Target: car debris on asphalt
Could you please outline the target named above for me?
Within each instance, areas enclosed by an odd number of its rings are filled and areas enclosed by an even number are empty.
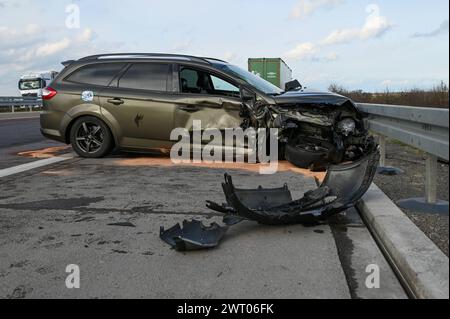
[[[256,189],[239,189],[235,187],[231,176],[225,173],[225,181],[222,185],[226,200],[222,205],[207,200],[207,207],[217,212],[224,214],[223,221],[225,226],[221,226],[215,223],[208,227],[198,220],[183,221],[183,228],[178,224],[167,230],[161,227],[160,238],[177,251],[184,251],[213,248],[217,246],[229,228],[244,220],[254,221],[266,225],[313,224],[353,207],[367,191],[373,181],[377,168],[380,156],[379,147],[374,144],[369,154],[355,162],[345,164],[330,166],[323,182],[317,189],[305,193],[303,198],[294,201],[287,184],[280,188],[267,189],[260,187]]]

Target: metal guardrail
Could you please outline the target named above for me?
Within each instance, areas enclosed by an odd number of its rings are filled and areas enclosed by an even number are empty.
[[[42,107],[42,100],[41,98],[33,97],[0,97],[0,110],[7,108],[9,109],[9,111],[14,113],[16,108],[21,108],[25,107],[29,108],[30,111],[37,107]]]
[[[438,158],[449,161],[449,110],[433,108],[359,103],[357,106],[359,110],[368,115],[369,130],[380,135],[381,156],[380,166],[385,168],[386,148],[386,137],[397,140],[420,150],[426,153],[426,180],[425,182],[426,194],[425,198],[417,198],[402,200],[397,203],[401,207],[425,212],[444,213],[448,213],[448,202],[437,200]]]
[[[369,124],[371,130],[410,145],[427,153],[437,156],[449,161],[449,109],[444,109],[417,107],[370,104],[357,104],[358,108],[363,112],[369,115]]]

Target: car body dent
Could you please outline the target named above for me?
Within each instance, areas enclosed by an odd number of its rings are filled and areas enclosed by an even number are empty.
[[[227,99],[220,97],[209,99],[205,97],[194,98],[190,97],[191,98],[181,98],[176,102],[180,105],[194,106],[198,108],[198,111],[192,112],[186,111],[181,108],[177,108],[175,112],[175,119],[174,128],[184,128],[191,132],[193,128],[193,120],[201,121],[202,125],[202,129],[216,129],[223,130],[227,128],[238,128],[243,120],[239,117],[241,105],[237,103],[237,100]]]

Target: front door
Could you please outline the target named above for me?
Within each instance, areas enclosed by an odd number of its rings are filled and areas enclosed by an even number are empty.
[[[193,126],[194,121],[201,121],[202,144],[208,144],[211,140],[211,136],[206,134],[208,129],[217,129],[222,131],[222,137],[225,129],[232,128],[239,128],[242,122],[240,115],[242,104],[240,97],[240,91],[237,86],[205,70],[181,66],[179,72],[179,92],[176,96],[176,102],[178,105],[175,111],[175,127],[187,128],[192,134],[196,128]]]

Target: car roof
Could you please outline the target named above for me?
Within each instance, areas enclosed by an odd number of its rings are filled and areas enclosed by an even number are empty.
[[[71,60],[63,62],[63,65],[68,65],[74,62],[102,61],[109,60],[107,61],[115,60],[113,61],[134,60],[141,59],[150,61],[159,60],[171,61],[175,62],[184,61],[202,64],[211,65],[214,63],[229,63],[220,59],[212,58],[202,57],[187,55],[170,54],[162,53],[113,53],[111,54],[105,54],[93,55],[82,58],[76,61]]]

